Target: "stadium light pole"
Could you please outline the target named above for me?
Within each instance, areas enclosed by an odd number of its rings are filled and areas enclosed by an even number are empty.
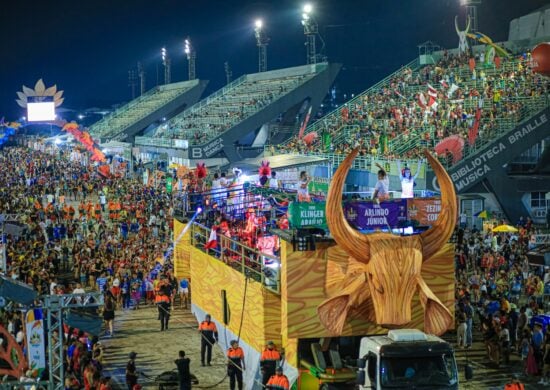
[[[193,46],[192,45],[190,40],[189,37],[185,39],[184,44],[184,51],[186,55],[188,62],[188,80],[192,80],[196,79],[196,53]]]
[[[263,72],[267,71],[267,47],[269,40],[265,33],[262,19],[257,19],[255,22],[255,36],[257,44],[258,50],[258,71]]]
[[[473,32],[477,32],[478,30],[478,20],[477,7],[482,4],[482,0],[460,0],[460,4],[461,6],[465,6],[467,10],[467,15],[471,22],[470,31]]]
[[[161,50],[161,53],[162,61],[164,68],[164,83],[168,85],[171,81],[171,62],[167,51],[165,47],[164,46]]]
[[[316,37],[318,33],[318,25],[312,14],[313,14],[313,7],[310,3],[306,3],[303,8],[302,18],[301,22],[304,28],[304,33],[306,36],[306,42],[307,64],[314,64],[317,62],[316,43]]]

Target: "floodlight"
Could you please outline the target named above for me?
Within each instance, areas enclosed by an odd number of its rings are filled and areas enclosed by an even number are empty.
[[[62,140],[58,138],[56,138],[54,142],[56,145],[60,145],[62,142]]]
[[[311,3],[308,3],[304,5],[303,10],[306,13],[311,13],[313,11],[313,7]]]
[[[255,22],[255,27],[259,29],[261,29],[263,27],[263,23],[262,19],[257,19]]]

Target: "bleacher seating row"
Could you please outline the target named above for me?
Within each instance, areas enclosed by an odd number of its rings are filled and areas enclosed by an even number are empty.
[[[421,147],[433,147],[440,140],[449,135],[458,134],[466,139],[468,130],[473,125],[477,108],[481,109],[478,143],[514,128],[518,122],[537,112],[548,105],[548,82],[530,71],[528,60],[523,57],[503,59],[500,66],[493,65],[489,67],[478,61],[474,73],[470,69],[467,58],[449,57],[435,65],[420,67],[417,61],[410,63],[307,128],[306,133],[317,132],[316,141],[307,144],[295,138],[277,147],[278,151],[286,153],[293,152],[305,153],[322,150],[326,153],[345,153],[355,146],[364,146],[363,154],[383,154],[388,157],[416,157]],[[418,93],[426,95],[428,82],[438,92],[438,110],[426,115],[418,104]],[[446,96],[451,84],[456,84],[459,88],[451,98]],[[330,145],[327,145],[324,134],[329,134]]]
[[[303,84],[315,76],[316,72],[307,67],[300,67],[305,69],[299,73],[286,73],[282,71],[266,72],[262,74],[248,75],[243,76],[189,109],[157,128],[153,136],[154,138],[175,139],[187,139],[190,145],[202,144],[221,134]]]
[[[187,92],[195,84],[187,82],[183,82],[155,87],[146,93],[113,112],[91,126],[89,130],[91,135],[97,138],[108,138],[116,136],[140,120],[146,117],[176,98]]]

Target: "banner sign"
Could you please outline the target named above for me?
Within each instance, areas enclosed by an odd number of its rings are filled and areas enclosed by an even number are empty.
[[[330,180],[329,178],[318,177],[314,177],[313,176],[312,181],[309,182],[308,186],[308,190],[310,194],[317,194],[321,193],[325,195],[328,193],[329,186]]]
[[[549,135],[550,127],[550,107],[535,115],[516,128],[516,129],[504,134],[475,154],[454,165],[447,171],[455,186],[458,193],[464,192],[484,179],[502,174],[502,167],[531,146],[537,144]],[[434,190],[439,191],[439,184],[432,170],[430,176],[427,181],[428,188],[431,186]]]
[[[215,139],[204,145],[198,146],[194,146],[189,148],[189,159],[196,159],[209,158],[215,155],[219,152],[223,150],[224,146],[224,139],[221,137]]]
[[[299,202],[291,202],[288,208],[289,222],[293,228],[315,227],[326,228],[326,203],[324,202],[309,203]]]
[[[408,220],[414,222],[416,221],[416,224],[422,226],[431,226],[437,219],[441,210],[441,199],[427,199],[418,198],[414,199],[407,199],[407,210]]]
[[[42,309],[31,309],[26,314],[26,332],[27,352],[29,369],[38,374],[38,377],[46,367],[45,344],[43,318],[43,313]]]
[[[344,213],[348,222],[358,230],[375,229],[386,228],[389,226],[393,228],[398,226],[403,222],[407,220],[407,207],[406,200],[394,200],[396,201],[381,202],[378,204],[374,202],[351,202],[344,204]]]
[[[169,194],[173,193],[172,192],[173,181],[172,177],[167,177],[166,180],[166,192]]]

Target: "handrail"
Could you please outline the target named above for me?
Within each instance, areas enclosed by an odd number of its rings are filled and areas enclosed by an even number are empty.
[[[280,275],[280,258],[263,253],[242,243],[224,235],[220,235],[220,239],[215,248],[205,250],[205,246],[209,240],[211,229],[198,223],[194,222],[191,227],[191,245],[208,254],[212,251],[215,257],[229,266],[260,283],[267,289],[277,294],[281,294]]]

